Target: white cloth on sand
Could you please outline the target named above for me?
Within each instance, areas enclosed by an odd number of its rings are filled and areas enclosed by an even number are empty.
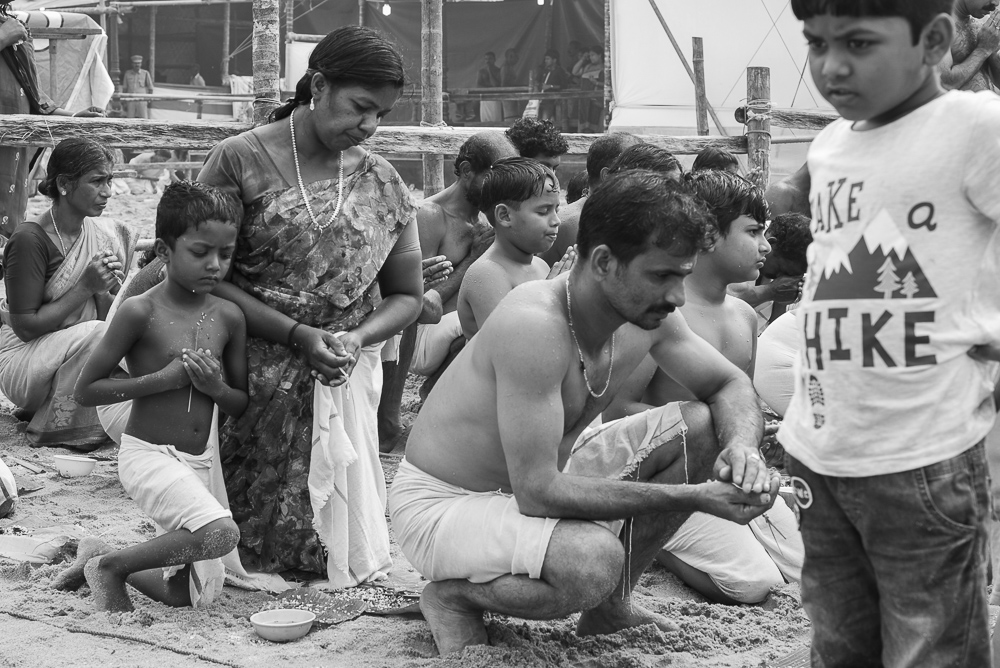
[[[381,343],[362,349],[358,362],[348,382],[338,387],[329,387],[316,382],[314,386],[312,444],[308,484],[313,513],[313,526],[327,550],[327,584],[314,586],[338,589],[387,578],[392,565],[387,524],[385,517],[386,499],[385,477],[379,459],[376,413],[382,385]]]

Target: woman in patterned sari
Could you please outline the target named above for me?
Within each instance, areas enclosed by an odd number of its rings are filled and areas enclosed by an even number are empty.
[[[40,192],[52,199],[52,206],[34,222],[23,222],[14,232],[4,250],[6,297],[0,304],[0,389],[17,407],[32,415],[26,435],[34,445],[64,445],[90,451],[108,440],[94,409],[78,405],[74,398],[75,383],[84,363],[104,332],[104,320],[134,250],[138,232],[121,223],[99,219],[110,197],[114,154],[99,143],[81,137],[64,140],[53,150]]]
[[[245,312],[249,336],[250,405],[242,417],[222,425],[220,448],[229,501],[241,531],[241,556],[246,564],[271,572],[295,569],[323,573],[336,588],[381,578],[391,566],[385,517],[385,480],[378,460],[376,414],[381,384],[381,344],[417,318],[422,296],[421,257],[413,206],[406,186],[388,162],[358,146],[375,132],[382,117],[392,109],[405,82],[401,59],[391,46],[373,30],[351,26],[330,33],[314,50],[293,99],[275,111],[271,122],[223,142],[211,152],[198,179],[237,192],[246,208],[229,279],[215,293],[236,302]]]

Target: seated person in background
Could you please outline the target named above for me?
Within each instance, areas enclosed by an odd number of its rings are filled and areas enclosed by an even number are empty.
[[[579,59],[572,68],[572,75],[579,79],[581,91],[594,91],[603,89],[605,72],[603,47],[597,46],[589,46],[583,50]],[[603,127],[603,100],[593,99],[580,100],[583,123],[580,132],[599,132]]]
[[[571,75],[560,65],[558,51],[551,49],[545,52],[542,65],[536,73],[536,86],[540,92],[553,92],[565,89],[570,85]],[[539,101],[538,118],[542,120],[556,120],[556,101],[549,99]]]
[[[700,152],[696,157],[691,168],[691,172],[710,170],[726,171],[735,174],[739,174],[739,162],[737,157],[733,154],[726,150],[714,147],[708,147]]]
[[[608,170],[609,175],[632,169],[644,169],[661,173],[669,176],[679,183],[683,181],[683,170],[677,158],[664,149],[653,145],[644,143],[628,147],[612,162]]]
[[[171,161],[173,155],[171,151],[166,149],[157,149],[159,150],[140,153],[127,162],[136,168],[137,177],[125,179],[132,195],[147,194],[155,194],[160,192],[161,181],[168,183],[178,181],[172,169],[168,170],[161,168],[143,169],[142,166]]]
[[[588,176],[585,168],[572,176],[566,186],[566,203],[571,204],[579,200],[585,196],[588,185]]]
[[[383,386],[378,413],[380,443],[387,449],[402,432],[399,415],[407,370],[429,378],[430,382],[422,392],[425,396],[449,358],[454,355],[465,341],[456,309],[459,289],[469,265],[491,244],[493,231],[479,211],[475,197],[483,175],[497,159],[517,156],[517,150],[501,131],[485,131],[474,134],[461,147],[455,161],[456,182],[442,191],[422,201],[417,211],[422,256],[425,260],[443,255],[453,268],[452,273],[432,289],[424,290],[423,308],[417,325],[404,331],[398,350],[398,360],[393,359],[387,352],[383,354]]]
[[[592,192],[607,174],[612,162],[623,151],[631,145],[642,143],[639,138],[629,133],[615,132],[598,137],[589,147],[587,159],[588,190]],[[586,195],[560,211],[561,224],[556,241],[549,250],[540,256],[551,266],[562,258],[570,246],[576,243],[580,215],[587,198]]]
[[[537,254],[546,251],[556,239],[559,223],[559,185],[554,173],[545,165],[527,158],[508,158],[497,161],[484,177],[479,195],[480,209],[486,216],[495,231],[495,242],[470,267],[460,289],[457,310],[465,339],[471,339],[502,298],[515,287],[528,281],[544,279],[550,268]]]
[[[221,558],[236,548],[240,533],[231,515],[208,489],[214,452],[207,444],[216,406],[229,416],[239,417],[248,406],[246,328],[243,313],[236,304],[209,294],[226,274],[236,246],[237,230],[244,210],[238,200],[216,187],[185,181],[168,187],[157,209],[155,250],[166,267],[166,280],[149,291],[122,303],[102,340],[82,371],[75,391],[79,402],[89,406],[133,400],[118,457],[119,477],[126,492],[165,533],[141,544],[114,551],[96,539],[82,548],[71,574],[60,577],[64,587],[77,586],[82,569],[98,611],[129,611],[133,608],[126,585],[131,585],[154,600],[170,605],[202,607],[212,602],[221,592],[226,573]],[[124,357],[128,361],[129,378],[109,378]]]
[[[727,284],[754,279],[770,248],[763,231],[768,214],[763,192],[742,178],[721,171],[698,172],[689,176],[691,190],[706,203],[716,218],[719,236],[714,246],[700,255],[691,275],[685,280],[686,300],[679,310],[694,333],[703,338],[752,379],[757,339],[755,313],[747,304],[727,294]],[[704,513],[694,513],[665,544],[657,559],[669,570],[711,601],[725,604],[756,603],[764,600],[773,586],[800,579],[803,549],[794,514],[781,499],[769,511],[745,527]],[[604,415],[605,420],[613,420],[674,402],[694,399],[692,395],[659,368],[650,356],[635,371]]]
[[[501,68],[496,65],[496,56],[494,52],[489,51],[484,54],[483,67],[478,71],[477,80],[477,88],[495,88],[501,86]],[[491,123],[495,125],[501,125],[503,121],[503,115],[502,102],[498,100],[484,101],[479,102],[480,121],[484,123]]]
[[[729,287],[729,292],[754,307],[758,315],[758,335],[764,331],[771,322],[798,302],[807,265],[807,249],[812,240],[809,218],[798,213],[786,213],[775,216],[768,228],[766,233],[771,249],[755,283],[735,283]]]
[[[561,156],[568,151],[568,144],[559,131],[551,121],[528,118],[521,118],[505,131],[507,137],[518,151],[521,157],[531,158],[547,166],[554,172],[559,167]]]
[[[200,73],[200,68],[197,64],[191,67],[191,76],[189,82],[189,86],[203,87],[207,87],[204,79]]]

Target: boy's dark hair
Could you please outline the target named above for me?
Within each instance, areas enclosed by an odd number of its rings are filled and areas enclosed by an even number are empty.
[[[542,193],[549,179],[558,190],[558,179],[549,167],[530,158],[514,157],[498,160],[484,175],[479,191],[479,208],[485,214],[491,225],[495,225],[495,210],[497,204],[503,203],[515,209],[519,208],[521,203]]]
[[[577,246],[579,257],[586,257],[598,245],[606,245],[620,262],[626,265],[651,245],[666,250],[677,256],[690,256],[706,250],[712,246],[716,237],[714,220],[703,204],[668,175],[646,170],[628,170],[611,176],[594,189],[584,205],[580,216]]]
[[[560,156],[568,152],[568,144],[554,124],[548,120],[539,120],[532,118],[522,118],[517,120],[504,132],[522,157],[533,158],[543,154],[553,156]]]
[[[809,218],[799,213],[789,212],[775,216],[766,232],[769,242],[772,238],[772,252],[792,262],[803,265],[807,265],[807,249],[812,241],[810,226],[811,222]]]
[[[626,132],[613,132],[601,136],[592,143],[588,151],[586,166],[588,177],[591,187],[595,187],[600,181],[602,169],[609,167],[616,158],[628,147],[643,142],[638,137]]]
[[[687,183],[692,192],[703,201],[715,219],[719,231],[723,236],[727,235],[731,224],[738,216],[748,215],[763,226],[770,217],[769,210],[763,190],[740,176],[722,171],[712,170],[710,171],[692,172],[687,175]]]
[[[642,143],[627,147],[609,166],[609,173],[615,173],[631,169],[644,169],[662,173],[668,173],[675,172],[683,175],[683,169],[680,163],[674,155],[662,148],[651,144]]]
[[[243,217],[243,205],[236,197],[220,188],[205,183],[188,181],[179,181],[166,186],[156,210],[155,235],[173,248],[177,238],[183,235],[190,228],[196,228],[202,223],[209,220],[221,221],[238,227]]]
[[[454,165],[454,173],[458,176],[462,175],[460,168],[463,162],[468,162],[473,172],[478,174],[486,170],[498,159],[505,156],[505,150],[510,149],[517,150],[503,132],[496,131],[487,131],[474,134],[462,144],[456,157]]]
[[[724,171],[733,166],[738,166],[739,162],[736,156],[729,152],[723,149],[714,147],[708,147],[700,152],[695,159],[692,165],[691,171],[694,172],[708,170],[717,170]]]
[[[586,170],[581,170],[574,174],[566,185],[566,198],[567,204],[573,203],[583,197],[583,194],[588,185],[588,175]]]
[[[952,15],[954,0],[791,0],[792,9],[797,19],[803,21],[818,15],[830,14],[836,16],[865,17],[896,17],[905,19],[910,25],[913,44],[917,44],[922,31],[934,17],[942,13]]]
[[[104,145],[91,139],[82,137],[72,137],[60,141],[53,150],[48,162],[45,176],[38,186],[38,192],[54,200],[59,200],[60,193],[57,181],[60,176],[71,182],[75,182],[89,172],[115,163],[115,154]]]

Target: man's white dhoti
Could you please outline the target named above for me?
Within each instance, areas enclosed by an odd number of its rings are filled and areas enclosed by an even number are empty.
[[[525,575],[539,579],[550,537],[559,519],[530,517],[521,514],[514,496],[497,491],[475,492],[444,482],[415,467],[404,459],[401,463],[389,493],[390,516],[399,546],[412,565],[428,580],[464,579],[479,583],[487,582],[506,574]],[[572,476],[628,479],[635,476],[641,463],[657,448],[676,439],[685,439],[687,430],[677,403],[668,405],[589,429],[578,439],[563,470]],[[623,519],[611,522],[595,522],[618,535]]]
[[[220,504],[208,488],[214,455],[213,447],[198,456],[178,451],[174,446],[152,444],[124,433],[118,457],[119,477],[126,492],[157,525],[161,534],[182,529],[194,532],[216,520],[233,517],[231,512]],[[192,607],[201,607],[210,603],[219,595],[225,582],[225,569],[222,558],[191,563],[189,586]],[[169,578],[184,566],[164,568],[164,579]]]
[[[443,364],[449,353],[452,344],[455,340],[463,337],[461,325],[457,311],[453,311],[442,316],[440,322],[433,324],[418,324],[414,352],[410,367],[411,371],[423,376],[431,376]]]

